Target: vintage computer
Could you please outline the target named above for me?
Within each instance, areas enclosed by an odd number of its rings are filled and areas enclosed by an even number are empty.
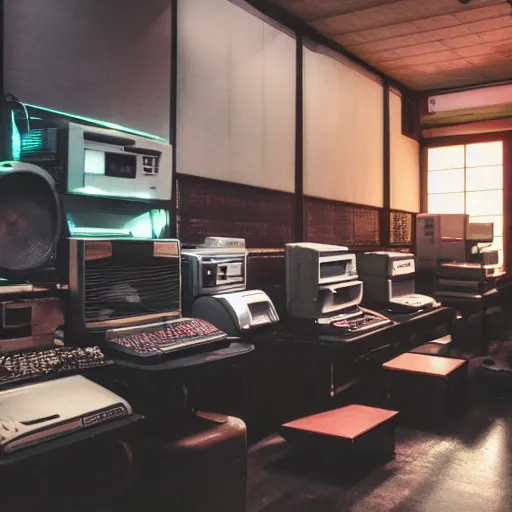
[[[436,269],[441,262],[445,262],[458,261],[462,262],[466,261],[466,243],[469,220],[469,215],[465,214],[435,214],[423,213],[416,216],[416,267],[420,270],[429,270]]]
[[[286,272],[286,298],[288,315],[293,325],[298,318],[325,331],[341,336],[354,336],[391,324],[390,320],[379,313],[360,307],[363,295],[363,282],[359,280],[355,254],[350,253],[346,247],[315,243],[292,243],[285,246]]]
[[[207,237],[202,245],[184,245],[182,253],[183,257],[183,309],[185,314],[209,321],[223,331],[232,336],[244,336],[254,331],[279,322],[279,317],[274,305],[266,293],[260,290],[246,290],[248,254],[244,239],[217,237]]]
[[[395,312],[412,312],[432,308],[436,303],[435,299],[425,295],[415,293],[415,254],[395,252],[377,251],[379,252],[368,252],[360,254],[358,258],[358,270],[360,278],[364,286],[364,302],[378,309],[383,309]]]
[[[3,106],[8,113],[9,143],[3,153],[5,159],[0,165],[0,244],[15,250],[0,249],[0,276],[15,282],[27,282],[51,284],[66,284],[68,255],[67,238],[72,237],[101,237],[166,238],[169,233],[169,214],[166,206],[172,194],[172,148],[164,139],[110,123],[106,123],[22,103],[10,96]],[[18,260],[21,253],[27,256],[26,262]]]
[[[69,299],[66,320],[66,335],[85,343],[93,340],[101,346],[148,361],[188,349],[195,349],[207,345],[224,346],[229,345],[227,334],[203,319],[182,317],[181,298],[181,248],[178,240],[171,239],[89,238],[74,238],[69,239],[70,251]]]
[[[181,318],[180,243],[169,239],[168,202],[172,195],[172,147],[163,139],[127,128],[22,103],[11,97],[11,160],[0,164],[0,192],[6,200],[0,204],[0,277],[65,286],[70,299],[65,310],[65,338],[73,340],[73,344],[89,345],[94,342],[147,360],[181,349],[226,339],[227,335],[205,321]],[[10,193],[17,197],[18,203],[8,202]],[[8,246],[15,247],[15,251],[2,249]]]
[[[436,269],[441,263],[460,262],[479,263],[485,265],[498,264],[498,252],[490,247],[493,241],[494,235],[492,223],[471,222],[468,214],[418,214],[416,220],[416,235],[417,269]]]

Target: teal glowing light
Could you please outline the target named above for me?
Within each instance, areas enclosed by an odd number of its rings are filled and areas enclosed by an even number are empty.
[[[12,131],[11,136],[11,141],[12,159],[16,161],[20,161],[21,155],[22,145],[21,136],[15,121],[14,111],[11,111],[11,127]]]
[[[22,146],[24,153],[31,153],[39,151],[44,147],[44,138],[42,130],[32,130],[32,131],[25,133],[22,139]]]
[[[33,105],[26,103],[24,106],[67,117],[80,121],[95,124],[102,127],[116,130],[144,137],[161,142],[168,143],[167,140],[158,136],[144,132],[125,127],[116,123],[98,120],[64,112],[44,107]]]

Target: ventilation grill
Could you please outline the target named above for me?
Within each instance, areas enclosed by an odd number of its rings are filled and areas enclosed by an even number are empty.
[[[180,307],[180,267],[178,258],[169,259],[153,258],[145,264],[116,261],[106,259],[86,262],[85,273],[85,301],[84,314],[87,322],[111,320],[129,317],[178,311]]]
[[[395,246],[407,246],[413,244],[413,214],[401,212],[390,212],[390,245]]]
[[[57,153],[57,128],[46,128],[44,129],[34,129],[22,134],[21,145],[21,160],[29,162],[35,162],[54,161]]]
[[[380,246],[380,212],[378,208],[352,205],[335,201],[306,197],[305,201],[307,241],[337,245],[376,247]]]
[[[206,236],[244,237],[248,248],[282,248],[286,243],[294,241],[294,209],[295,199],[293,194],[191,176],[179,175],[178,180],[178,233],[181,240],[188,243],[202,243]]]

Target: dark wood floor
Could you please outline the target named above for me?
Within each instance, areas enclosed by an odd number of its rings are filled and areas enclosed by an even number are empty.
[[[463,419],[446,423],[434,432],[398,428],[396,435],[396,458],[379,466],[364,470],[320,469],[319,465],[296,463],[289,457],[287,443],[276,434],[250,447],[249,461],[248,512],[336,512],[340,511],[375,512],[395,511],[442,512],[507,512],[512,510],[512,394],[507,398],[490,397],[481,387],[481,382],[471,378],[472,404]]]

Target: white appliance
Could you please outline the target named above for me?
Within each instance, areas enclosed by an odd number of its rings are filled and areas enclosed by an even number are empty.
[[[364,253],[359,256],[358,261],[359,274],[364,286],[364,296],[367,301],[386,308],[411,312],[432,307],[436,302],[433,298],[420,294],[415,293],[415,258],[414,254],[381,251]]]
[[[309,320],[320,326],[330,326],[336,328],[336,332],[341,335],[372,329],[392,322],[377,313],[359,307],[363,296],[363,283],[358,278],[355,254],[349,253],[347,247],[313,243],[288,243],[285,248],[286,268],[286,299],[288,315],[293,318]]]
[[[207,237],[203,245],[183,246],[182,251],[183,286],[183,314],[205,320],[232,336],[247,335],[251,330],[278,323],[279,317],[275,307],[268,295],[261,290],[246,290],[247,276],[248,252],[245,246],[245,240],[237,238]]]
[[[464,262],[466,259],[466,242],[468,230],[469,218],[468,214],[418,214],[416,218],[416,247],[417,269],[435,269],[442,262],[459,261]]]
[[[90,427],[127,416],[132,414],[131,406],[122,398],[82,376],[77,375],[13,388],[0,391],[0,452],[9,453]]]
[[[68,127],[67,182],[67,193],[129,199],[156,200],[169,200],[172,196],[172,147],[166,142],[138,135],[105,128],[88,126],[70,122]]]

